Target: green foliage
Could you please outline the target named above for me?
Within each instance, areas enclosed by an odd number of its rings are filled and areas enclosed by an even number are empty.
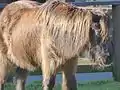
[[[5,86],[5,90],[15,90],[15,86],[13,84],[9,83],[8,82]]]

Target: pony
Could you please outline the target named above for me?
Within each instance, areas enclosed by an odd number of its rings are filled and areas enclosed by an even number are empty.
[[[106,55],[103,55],[104,51],[103,44],[104,42],[105,44],[108,39],[108,34],[107,19],[106,15],[98,15],[93,12],[89,10],[85,10],[61,1],[57,0],[48,0],[48,1],[38,7],[38,6],[34,8],[26,8],[18,9],[13,14],[11,9],[12,16],[11,14],[7,12],[6,16],[1,15],[0,18],[1,28],[0,32],[1,32],[2,41],[1,42],[7,49],[4,55],[8,59],[6,59],[5,63],[8,62],[8,61],[21,68],[29,71],[33,71],[38,68],[42,68],[43,80],[43,90],[52,90],[54,86],[55,82],[55,77],[57,73],[57,72],[61,71],[62,73],[62,80],[63,78],[62,86],[63,90],[77,90],[77,85],[76,81],[75,76],[76,69],[78,56],[89,47],[92,48],[96,47],[97,48],[103,48],[94,52],[93,52],[95,60],[98,62],[99,61],[98,65],[101,64],[105,63]],[[6,64],[4,64],[5,70],[8,68]],[[95,38],[96,35],[99,38]],[[5,10],[4,8],[2,14]],[[4,22],[5,24],[2,23]]]

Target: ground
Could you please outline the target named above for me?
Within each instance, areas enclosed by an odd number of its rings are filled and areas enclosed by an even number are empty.
[[[112,80],[103,80],[105,81],[101,80],[103,81],[93,81],[85,82],[82,84],[78,83],[78,90],[120,90],[120,82],[116,82]],[[37,81],[34,82],[26,86],[26,90],[42,90],[41,86],[42,86],[41,82]],[[9,83],[10,84],[6,84],[5,89],[6,90],[15,90],[14,85],[13,85]],[[61,90],[61,85],[59,84],[57,85],[56,85],[54,90]]]

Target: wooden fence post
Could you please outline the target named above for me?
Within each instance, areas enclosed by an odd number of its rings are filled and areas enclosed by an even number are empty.
[[[112,15],[113,21],[113,58],[112,56],[113,62],[113,76],[115,81],[120,81],[120,6],[119,5],[117,6],[113,6],[112,11],[112,13],[113,17]]]

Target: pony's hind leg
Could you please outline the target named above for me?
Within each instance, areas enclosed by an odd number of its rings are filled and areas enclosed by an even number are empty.
[[[4,84],[5,84],[6,78],[7,77],[9,71],[11,70],[11,64],[7,58],[5,54],[0,53],[0,90],[4,90]],[[9,71],[8,71],[9,70]]]
[[[25,83],[28,73],[28,71],[24,69],[18,68],[20,67],[17,67],[16,72],[16,90],[25,90]]]
[[[4,84],[0,84],[0,90],[4,90]]]
[[[63,68],[62,73],[62,90],[77,90],[77,85],[75,76],[76,68],[77,60],[75,59],[76,60],[71,60],[67,61]]]
[[[0,76],[0,90],[4,90],[4,78],[1,78]]]
[[[5,74],[4,76],[1,72],[0,75],[0,90],[4,90],[5,77]],[[1,69],[0,68],[0,70],[1,70]],[[3,71],[3,70],[2,69],[2,71]]]

